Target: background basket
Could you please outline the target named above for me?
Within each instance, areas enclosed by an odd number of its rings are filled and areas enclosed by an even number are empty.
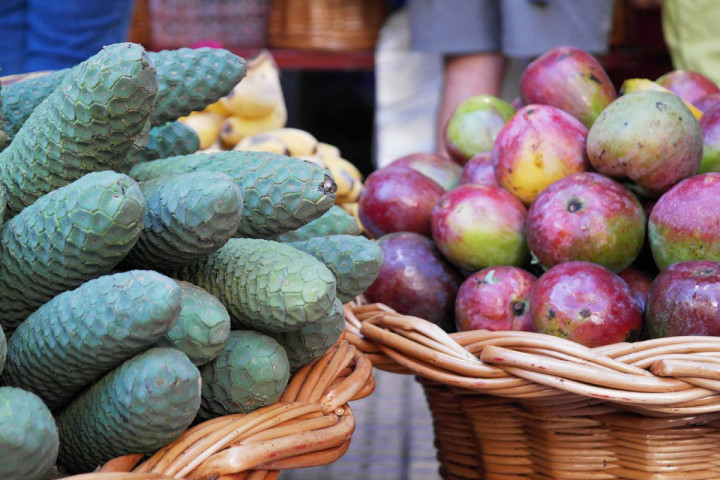
[[[447,334],[431,323],[420,318],[401,315],[381,303],[364,305],[358,300],[346,317],[346,338],[364,352],[377,368],[397,373],[415,375],[423,386],[433,419],[435,443],[443,479],[634,480],[707,480],[720,478],[720,337],[678,337],[612,345],[590,349],[566,340],[538,333],[477,331]]]
[[[268,33],[269,46],[279,48],[337,51],[342,50],[371,50],[375,46],[380,28],[387,14],[387,2],[382,0],[273,0],[269,18]]]
[[[161,449],[148,459],[141,454],[132,454],[118,457],[108,462],[97,472],[72,476],[55,475],[52,477],[64,480],[140,480],[172,478],[194,480],[237,479],[270,480],[277,478],[282,470],[325,465],[340,458],[348,448],[355,425],[355,420],[348,402],[366,397],[375,389],[371,361],[362,353],[342,338],[319,359],[296,371],[281,398],[273,404],[246,414],[227,415],[203,422],[189,429],[175,441]]]
[[[267,25],[270,8],[270,0],[215,0],[211,1],[193,0],[147,0],[150,25],[150,38],[153,48],[157,50],[192,46],[210,42],[225,47],[262,47],[267,45]]]

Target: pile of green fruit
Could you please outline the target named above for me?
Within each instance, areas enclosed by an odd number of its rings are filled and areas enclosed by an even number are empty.
[[[2,82],[2,144],[0,154],[0,300],[0,476],[4,479],[45,480],[57,464],[66,473],[89,472],[116,456],[132,453],[151,454],[176,438],[195,422],[235,412],[248,412],[277,401],[293,372],[324,354],[338,339],[344,327],[343,304],[361,293],[375,279],[383,259],[379,246],[360,234],[356,218],[335,205],[336,184],[330,172],[317,164],[275,153],[240,151],[198,153],[198,135],[176,119],[219,100],[244,78],[246,61],[226,50],[208,48],[150,52],[133,43],[112,44],[76,67]]]

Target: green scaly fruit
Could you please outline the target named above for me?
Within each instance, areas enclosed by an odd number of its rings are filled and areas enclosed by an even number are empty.
[[[6,366],[0,378],[0,383],[25,389],[39,395],[48,407],[54,411],[66,404],[81,390],[127,359],[151,346],[170,330],[181,312],[181,290],[177,282],[154,271],[135,270],[100,277],[89,281],[74,290],[61,293],[43,305],[20,324],[9,340]]]
[[[158,176],[190,172],[200,170],[221,172],[230,176],[242,185],[244,193],[243,212],[237,236],[268,239],[276,235],[299,228],[322,215],[334,204],[337,186],[329,171],[318,164],[275,153],[252,151],[225,151],[213,153],[199,153],[160,159],[134,165],[129,175],[139,181],[145,181]]]
[[[59,447],[59,433],[54,419],[50,411],[37,395],[16,387],[2,386],[0,390],[0,459],[0,477],[4,480],[46,480],[50,475],[55,464]]]
[[[383,251],[378,243],[363,236],[341,234],[316,237],[307,240],[295,242],[289,242],[288,245],[310,254],[325,264],[333,273],[337,280],[337,296],[343,303],[347,303],[365,291],[376,279],[384,259]]]
[[[327,317],[332,311],[335,298],[336,282],[334,275],[324,264],[312,256],[288,245],[272,241],[260,239],[232,238],[220,249],[207,257],[171,273],[174,278],[192,283],[206,290],[218,298],[225,306],[230,314],[233,329],[254,329],[267,334],[293,330]]]
[[[110,272],[127,254],[139,238],[146,212],[144,197],[137,183],[126,175],[110,171],[90,173],[66,186],[46,194],[4,224],[0,233],[0,312],[0,325],[8,335],[29,315],[58,294],[75,288],[87,281]]]
[[[338,205],[334,205],[323,214],[300,228],[276,236],[272,240],[283,242],[291,242],[307,240],[311,238],[336,234],[359,235],[361,232],[359,225],[355,217]]]
[[[127,164],[130,166],[136,163],[145,162],[161,158],[173,156],[190,154],[198,151],[200,147],[200,141],[196,132],[185,124],[179,121],[170,121],[170,122],[150,128],[145,143],[136,142],[137,148],[132,148],[128,155]]]
[[[210,361],[219,354],[229,337],[231,326],[229,314],[223,304],[215,297],[203,289],[187,282],[177,281],[181,291],[181,309],[177,320],[169,331],[155,344],[159,347],[171,347],[182,350],[196,366],[200,366]]]
[[[53,93],[35,109],[8,147],[0,153],[0,181],[8,191],[6,216],[13,216],[45,194],[65,185],[92,171],[111,170],[123,164],[127,153],[148,119],[157,94],[157,80],[154,66],[142,46],[130,43],[111,45],[76,67]]]
[[[345,327],[344,307],[341,301],[336,298],[331,314],[325,318],[304,326],[297,330],[271,335],[283,347],[287,355],[291,371],[293,372],[321,357],[338,341]]]
[[[202,258],[219,249],[235,234],[239,225],[243,206],[243,193],[240,185],[227,175],[217,172],[196,171],[184,174],[163,176],[139,183],[145,199],[147,212],[139,239],[123,261],[123,267],[152,269],[166,271],[177,268]]]
[[[157,71],[158,94],[156,104],[150,119],[154,127],[187,115],[192,111],[199,110],[227,95],[246,75],[246,60],[225,49],[203,48],[196,49],[182,48],[148,53],[149,58],[154,64]],[[30,116],[33,110],[58,87],[63,80],[70,75],[75,67],[53,71],[7,85],[2,91],[2,107],[4,132],[13,138]]]
[[[247,413],[276,402],[288,384],[290,376],[290,369],[287,356],[281,345],[271,337],[253,330],[233,330],[222,350],[216,358],[201,367],[202,387],[201,405],[198,414],[199,419],[204,420],[234,413]]]
[[[128,359],[77,396],[56,415],[60,444],[57,463],[71,473],[91,472],[111,459],[125,454],[138,453],[151,454],[179,437],[188,427],[196,416],[200,403],[201,378],[198,368],[178,349],[153,347]]]

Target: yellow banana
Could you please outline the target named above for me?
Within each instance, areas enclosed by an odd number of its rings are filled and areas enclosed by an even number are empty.
[[[218,138],[223,120],[222,116],[216,113],[210,112],[194,112],[185,117],[182,117],[178,120],[195,130],[198,135],[200,142],[200,149],[203,150],[210,147]]]
[[[637,91],[656,91],[668,93],[675,93],[652,80],[644,78],[631,78],[624,80],[619,91],[621,95]],[[684,103],[695,117],[698,121],[704,113],[688,101],[683,100]]]
[[[226,109],[222,102],[219,100],[206,106],[201,112],[209,112],[216,113],[221,115],[225,118],[231,115],[233,113]]]
[[[336,203],[348,203],[357,202],[362,191],[364,187],[361,181],[354,180],[352,183],[351,188],[349,192],[342,195],[336,196]]]
[[[336,146],[325,142],[318,142],[316,149],[318,154],[323,158],[330,157],[340,157],[341,155],[340,149]]]
[[[353,201],[353,192],[355,192],[359,185],[361,189],[362,185],[361,182],[357,181],[348,171],[340,167],[338,164],[330,162],[325,162],[327,168],[334,178],[337,185],[336,199],[336,203],[343,202]]]
[[[229,149],[233,148],[244,138],[262,133],[282,127],[286,124],[287,118],[287,113],[284,102],[277,105],[273,111],[267,116],[258,118],[249,118],[233,115],[224,119],[220,131],[220,139],[224,146]]]
[[[242,139],[234,146],[233,150],[256,151],[262,151],[281,154],[285,155],[289,155],[289,151],[286,145],[279,138],[263,133],[252,135]]]
[[[315,136],[308,132],[298,128],[284,127],[268,131],[267,134],[274,136],[283,142],[287,147],[291,156],[312,155],[316,154],[318,142]]]
[[[271,114],[278,104],[285,102],[279,75],[279,70],[269,51],[264,50],[256,57],[248,61],[246,75],[227,95],[219,100],[225,109],[235,115],[239,115],[248,118],[260,118]]]
[[[321,155],[326,164],[332,164],[336,166],[336,167],[345,171],[356,180],[361,182],[363,179],[362,173],[359,170],[353,163],[348,160],[341,157],[335,157],[331,155],[324,157]]]
[[[327,168],[327,166],[323,160],[316,154],[313,154],[309,155],[291,155],[297,158],[315,163],[323,167],[323,168]]]

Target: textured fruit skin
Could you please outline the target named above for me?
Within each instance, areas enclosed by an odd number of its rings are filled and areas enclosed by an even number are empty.
[[[11,137],[15,136],[35,108],[53,92],[65,77],[69,75],[71,68],[50,71],[19,81],[7,84],[3,83],[2,90],[2,130]]]
[[[271,335],[283,348],[287,355],[291,372],[294,372],[325,354],[339,339],[345,327],[344,307],[340,300],[336,298],[332,313],[326,317],[295,330]]]
[[[473,184],[467,184],[458,187],[444,194],[432,210],[432,237],[437,247],[448,260],[459,268],[472,272],[491,266],[500,265],[522,266],[530,260],[525,231],[526,208],[521,201],[506,190],[497,186]]]
[[[7,350],[7,340],[5,335],[2,329],[0,327],[0,375],[2,374],[6,362]]]
[[[376,240],[383,251],[384,259],[376,280],[365,290],[365,297],[370,302],[377,302],[386,304],[401,314],[420,317],[436,324],[448,331],[454,330],[454,303],[457,290],[462,282],[462,277],[458,271],[440,252],[431,238],[412,232],[397,232],[382,236]]]
[[[121,43],[106,47],[93,57],[78,65],[53,93],[35,109],[8,147],[0,153],[0,179],[8,191],[8,198],[6,216],[14,216],[41,196],[67,184],[92,171],[116,169],[121,166],[136,137],[142,130],[155,103],[157,92],[157,81],[155,68],[142,46],[130,43]]]
[[[56,418],[60,439],[58,463],[72,473],[89,472],[113,458],[130,453],[153,453],[176,438],[186,430],[196,416],[200,403],[200,372],[185,354],[176,349],[154,347],[132,357],[94,383],[57,414]]]
[[[177,319],[170,329],[155,345],[159,347],[171,347],[182,350],[196,366],[203,365],[217,356],[228,338],[231,326],[230,317],[226,309],[218,299],[203,289],[187,282],[177,280],[181,293],[181,308]]]
[[[227,50],[203,47],[196,49],[184,48],[146,53],[157,71],[157,97],[155,106],[149,119],[154,127],[177,119],[216,101],[231,91],[246,75],[246,60]],[[4,131],[13,138],[38,105],[57,88],[60,83],[78,66],[50,72],[8,85],[2,92]]]
[[[583,260],[595,262],[617,273],[626,268],[637,258],[644,244],[646,219],[643,208],[637,197],[616,181],[594,172],[583,172],[566,176],[542,190],[530,207],[526,219],[526,230],[528,245],[535,258],[546,269],[564,261]]]
[[[338,234],[311,238],[307,240],[288,243],[293,247],[310,254],[325,264],[333,273],[337,281],[337,297],[342,303],[346,303],[363,293],[368,286],[373,283],[383,262],[383,252],[378,243],[363,236]]]
[[[713,80],[698,72],[687,70],[676,69],[666,73],[657,78],[655,82],[671,91],[687,102],[694,104],[701,98],[707,95],[720,93],[720,87],[713,82]]]
[[[703,146],[702,133],[697,120],[679,97],[671,93],[652,91],[638,91],[620,96],[600,114],[590,129],[587,138],[587,153],[592,166],[600,173],[616,178],[627,178],[636,185],[644,196],[656,198],[681,180],[697,172],[701,162]]]
[[[127,254],[139,237],[146,211],[144,198],[138,184],[126,175],[108,171],[90,173],[66,186],[47,194],[4,224],[0,236],[0,308],[3,312],[0,323],[6,334],[15,329],[19,323],[42,305],[61,292],[72,289],[91,279],[109,273]]]
[[[22,389],[3,385],[0,389],[0,456],[3,460],[0,464],[0,477],[4,480],[46,480],[50,475],[58,455],[59,441],[58,429],[50,411],[38,396]]]
[[[480,329],[485,329],[493,331],[513,330],[526,331],[535,331],[530,315],[529,306],[529,298],[532,287],[536,281],[536,277],[527,271],[518,267],[501,265],[484,269],[476,272],[467,277],[460,286],[455,301],[455,320],[458,331],[466,331]]]
[[[229,93],[247,74],[246,60],[225,49],[203,47],[198,49],[184,48],[156,52],[149,54],[158,71],[158,95],[156,107],[151,114],[150,120],[153,125],[160,125],[168,121],[175,120],[193,111],[200,110]]]
[[[134,165],[129,174],[138,181],[145,181],[156,176],[190,172],[198,170],[225,172],[243,186],[244,194],[243,212],[237,236],[268,239],[278,234],[297,229],[325,213],[335,202],[336,183],[328,171],[318,164],[279,154],[249,151],[227,151],[212,153],[201,153],[165,158]]]
[[[371,173],[364,182],[364,187],[358,201],[358,216],[365,230],[374,238],[393,232],[408,231],[430,236],[431,229],[430,220],[432,208],[446,191],[442,186],[411,167],[389,165]]]
[[[170,122],[149,128],[148,137],[145,144],[139,148],[131,150],[128,154],[127,163],[131,165],[137,163],[173,156],[190,154],[199,150],[200,146],[200,140],[198,134],[191,128],[179,121],[168,121]]]
[[[400,157],[392,161],[389,165],[409,167],[421,173],[442,186],[446,191],[451,189],[458,185],[459,180],[463,167],[457,162],[447,157],[433,153],[419,152]]]
[[[646,300],[646,320],[648,333],[651,338],[691,335],[716,336],[720,335],[720,315],[717,306],[720,301],[720,262],[705,260],[690,260],[673,264],[658,274],[650,287]]]
[[[492,151],[477,154],[468,160],[463,167],[458,183],[460,185],[471,183],[491,185],[498,185],[494,170],[492,163]]]
[[[704,111],[699,123],[702,132],[703,140],[703,151],[701,163],[697,173],[704,173],[714,171],[720,171],[720,103]]]
[[[358,235],[362,232],[355,217],[337,205],[332,205],[325,213],[298,229],[283,233],[274,237],[273,240],[283,242],[291,242],[307,240],[311,238],[322,236],[338,234]]]
[[[147,213],[138,241],[122,262],[124,266],[169,271],[202,258],[222,247],[236,232],[240,222],[243,202],[243,188],[230,177],[220,172],[197,171],[191,173],[158,177],[139,184],[145,199]]]
[[[690,177],[680,182],[659,198],[652,209],[648,221],[648,238],[653,258],[658,269],[662,270],[677,262],[691,260],[709,260],[720,261],[720,216],[716,207],[717,201],[720,195],[720,173],[708,172]]]
[[[568,261],[550,268],[537,279],[530,293],[530,310],[533,323],[538,332],[565,338],[591,348],[609,344],[636,340],[642,328],[643,321],[642,310],[626,282],[617,275],[606,268],[592,262],[582,261]]]
[[[287,356],[282,346],[270,336],[253,330],[232,330],[228,340],[218,356],[210,362],[201,367],[202,383],[202,397],[200,409],[198,413],[199,418],[206,419],[233,413],[247,413],[276,402],[286,387],[290,377],[290,368]]]
[[[491,95],[481,94],[469,98],[462,102],[453,112],[446,125],[443,126],[443,142],[451,157],[460,164],[464,165],[468,159],[481,152],[492,150],[493,143],[502,127],[514,114],[515,110],[511,104],[497,97]]]
[[[40,396],[48,407],[54,411],[66,404],[81,390],[124,361],[152,345],[168,332],[178,317],[181,307],[181,289],[175,281],[154,271],[136,270],[103,276],[87,282],[74,290],[61,293],[45,304],[23,321],[9,340],[7,364],[0,378],[0,383],[26,389]]]
[[[266,333],[274,333],[296,329],[326,317],[331,313],[336,295],[336,278],[327,266],[311,255],[283,243],[260,239],[233,238],[217,251],[203,259],[192,263],[174,272],[173,277],[196,285],[211,293],[221,301],[231,315],[232,329],[254,329]]]
[[[604,108],[617,98],[617,93],[613,84],[604,68],[594,56],[583,50],[572,46],[562,45],[549,50],[529,64],[522,73],[520,81],[520,97],[525,104],[546,104],[559,108],[571,114],[589,128]]]
[[[530,104],[521,108],[504,126],[498,134],[492,149],[492,159],[495,176],[498,184],[515,195],[528,207],[536,197],[540,191],[555,181],[569,174],[589,170],[589,165],[586,149],[588,130],[580,121],[565,111],[550,105]]]

